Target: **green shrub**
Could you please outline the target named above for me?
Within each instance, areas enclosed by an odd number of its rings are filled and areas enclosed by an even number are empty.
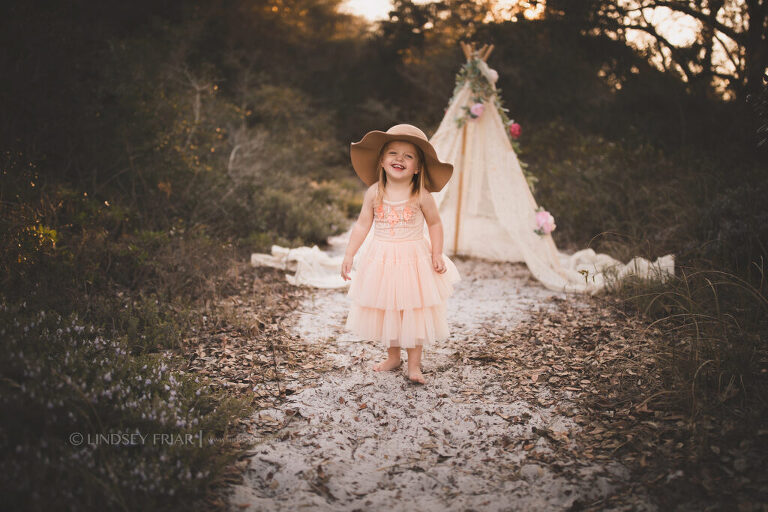
[[[631,249],[638,249],[641,241],[645,241],[646,247],[643,253],[661,254],[674,247],[685,233],[685,227],[689,221],[686,211],[698,200],[692,192],[681,197],[678,190],[687,177],[687,173],[657,150],[647,145],[633,146],[628,143],[609,141],[599,136],[579,132],[576,128],[557,123],[552,123],[546,126],[531,128],[523,144],[523,158],[530,164],[529,171],[539,179],[536,189],[537,202],[552,212],[557,220],[558,227],[555,233],[558,242],[564,246],[583,247],[587,242],[597,249],[619,250],[629,242],[635,245]]]
[[[768,253],[768,208],[765,201],[768,196],[768,182],[760,180],[758,175],[754,178],[720,194],[710,203],[701,207],[696,232],[697,238],[703,242],[699,250],[700,257],[708,260],[718,267],[729,270],[743,276],[750,282],[755,282],[762,278],[762,265],[768,263],[764,259]]]
[[[0,428],[0,469],[5,477],[0,487],[8,509],[93,510],[115,509],[140,510],[187,510],[217,482],[225,465],[232,461],[237,449],[231,443],[216,441],[230,432],[232,419],[249,413],[248,405],[215,391],[201,379],[176,369],[174,360],[161,355],[131,356],[128,345],[80,321],[76,316],[66,318],[44,310],[35,311],[23,304],[0,304],[0,347],[5,355],[0,364],[0,401],[4,419]]]

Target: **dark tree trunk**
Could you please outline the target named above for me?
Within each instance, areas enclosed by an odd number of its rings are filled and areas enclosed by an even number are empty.
[[[758,94],[761,90],[763,77],[768,67],[768,3],[764,0],[747,0],[749,23],[744,43],[745,49],[745,92],[740,96],[745,97],[750,94]]]
[[[705,93],[712,88],[714,73],[713,58],[712,60],[715,38],[715,27],[717,14],[723,7],[725,0],[713,0],[709,2],[709,22],[702,24],[701,40],[705,52],[701,62],[702,70],[700,79],[703,92]]]

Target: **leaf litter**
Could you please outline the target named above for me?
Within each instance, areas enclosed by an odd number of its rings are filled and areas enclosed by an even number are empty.
[[[264,371],[262,378],[248,380],[260,408],[252,419],[252,439],[242,483],[231,487],[230,510],[472,510],[659,510],[643,486],[637,486],[630,469],[617,454],[628,445],[628,433],[610,426],[636,404],[624,403],[610,389],[637,375],[614,373],[612,365],[643,349],[621,336],[626,322],[606,300],[554,293],[538,285],[524,266],[458,259],[457,263],[463,279],[447,306],[452,338],[425,350],[423,364],[427,386],[412,385],[405,376],[405,364],[393,372],[375,373],[370,366],[385,355],[385,348],[371,342],[357,340],[342,330],[348,304],[345,291],[284,288],[276,319],[261,319],[262,323],[275,322],[276,330],[263,329],[237,346],[262,349],[251,361]],[[282,353],[273,357],[262,350],[278,347]],[[260,339],[262,330],[275,336]]]
[[[714,510],[736,504],[739,511],[766,510],[768,490],[764,468],[768,429],[759,430],[754,439],[737,439],[713,418],[688,418],[669,406],[655,344],[664,343],[662,334],[634,316],[625,314],[617,299],[554,294],[538,285],[523,266],[459,259],[463,279],[448,305],[453,337],[425,352],[424,370],[429,382],[423,389],[408,384],[402,371],[379,375],[369,368],[385,351],[374,344],[353,339],[341,330],[347,309],[345,292],[313,290],[288,286],[279,270],[238,267],[239,289],[205,310],[197,336],[184,341],[189,370],[207,376],[217,385],[251,401],[257,413],[239,425],[236,444],[251,449],[231,468],[225,481],[232,485],[209,503],[212,508],[238,510],[313,508],[333,510],[425,508],[455,510]],[[692,438],[697,428],[722,439],[706,444],[703,456]]]
[[[238,424],[232,443],[249,450],[228,471],[223,482],[235,487],[219,488],[208,501],[211,509],[345,509],[410,508],[414,498],[425,508],[504,510],[768,510],[767,430],[759,425],[754,436],[741,436],[744,427],[713,417],[687,417],[675,403],[663,376],[665,344],[674,343],[636,317],[624,314],[622,303],[615,299],[553,294],[537,284],[523,266],[458,260],[464,279],[448,306],[453,338],[425,352],[425,372],[430,382],[424,390],[408,385],[402,373],[374,374],[369,368],[384,352],[379,346],[349,338],[340,331],[348,305],[343,292],[311,290],[289,286],[279,271],[240,264],[232,269],[234,286],[220,286],[229,295],[203,309],[196,336],[186,339],[181,351],[186,356],[188,369],[210,378],[214,384],[246,399],[260,412]],[[291,456],[289,466],[304,463],[292,495],[286,497],[283,466],[255,454],[266,447],[273,453]],[[351,449],[328,450],[328,432],[343,431]],[[310,411],[302,401],[314,393],[325,393]],[[361,457],[384,459],[376,468],[361,465]],[[453,468],[437,488],[439,469]],[[409,437],[397,437],[417,424],[422,429]],[[504,421],[507,429],[487,422],[489,415]],[[357,407],[357,413],[345,422],[346,407]],[[348,473],[361,475],[353,482],[343,476]],[[458,445],[449,435],[466,438]],[[422,412],[403,416],[404,409]],[[428,420],[423,411],[435,412]]]

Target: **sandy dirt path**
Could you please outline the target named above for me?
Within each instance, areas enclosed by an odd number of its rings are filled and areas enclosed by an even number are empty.
[[[480,350],[490,335],[508,331],[543,308],[553,307],[550,298],[566,296],[547,290],[532,279],[525,266],[468,260],[456,262],[463,279],[447,306],[452,338],[425,352],[423,365],[427,386],[412,385],[405,376],[405,364],[397,371],[376,374],[370,367],[386,353],[378,344],[356,340],[342,330],[348,304],[345,292],[336,290],[312,291],[292,320],[292,332],[301,343],[325,345],[336,370],[326,373],[319,382],[292,395],[278,408],[259,411],[254,421],[268,419],[284,426],[276,433],[256,437],[242,485],[235,486],[230,496],[230,510],[421,510],[519,510],[532,511],[600,509],[614,490],[628,486],[629,471],[616,461],[581,460],[571,440],[580,428],[571,418],[579,412],[562,389],[555,396],[547,386],[540,386],[535,397],[519,394],[506,373],[469,360],[466,354]],[[656,510],[643,495],[634,498],[633,510]]]

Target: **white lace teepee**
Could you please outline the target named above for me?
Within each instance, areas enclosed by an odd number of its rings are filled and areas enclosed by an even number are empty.
[[[463,44],[467,62],[458,76],[456,89],[439,128],[430,140],[440,159],[454,163],[454,175],[446,187],[436,195],[445,232],[446,252],[498,261],[525,262],[534,277],[548,288],[561,291],[593,293],[605,287],[607,275],[619,278],[632,274],[663,279],[674,272],[674,255],[663,256],[653,263],[637,256],[627,266],[605,254],[596,254],[591,248],[569,255],[558,251],[550,234],[537,235],[536,211],[538,207],[510,139],[508,126],[502,116],[506,117],[496,86],[498,74],[487,66],[485,61],[493,47],[483,47],[480,51]],[[473,104],[483,106],[470,114]]]
[[[495,84],[499,75],[484,62],[493,48],[485,46],[478,51],[467,45],[462,45],[467,59],[442,122],[430,141],[435,148],[441,161],[454,163],[454,173],[451,180],[441,192],[435,194],[444,228],[444,252],[504,262],[525,262],[534,277],[549,289],[568,292],[594,293],[606,287],[607,276],[619,279],[631,274],[663,279],[674,273],[674,255],[666,255],[652,262],[637,256],[626,265],[605,254],[596,254],[591,248],[569,255],[558,251],[550,234],[539,235],[535,232],[537,205],[508,134],[508,128]],[[252,254],[252,265],[266,265],[296,272],[285,277],[293,284],[324,288],[342,287],[348,285],[339,275],[344,245],[350,233],[329,239],[331,247],[328,252],[319,251],[318,247],[290,249],[273,246],[271,254]],[[477,109],[470,115],[471,106],[482,103],[482,113]],[[357,254],[364,251],[366,241]]]

